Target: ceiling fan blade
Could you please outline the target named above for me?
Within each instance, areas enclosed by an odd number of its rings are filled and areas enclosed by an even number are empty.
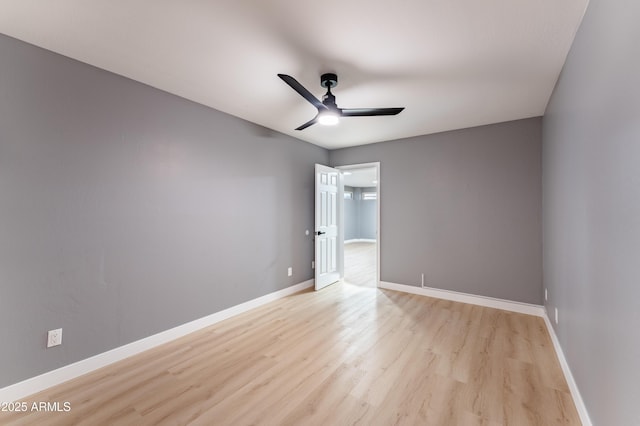
[[[318,118],[317,114],[313,119],[307,122],[295,129],[296,130],[303,130],[307,128],[316,123],[317,123],[318,119]]]
[[[398,108],[346,108],[341,110],[341,115],[346,117],[351,116],[373,116],[392,115],[396,115],[402,111],[404,107]]]
[[[288,75],[284,74],[277,74],[280,78],[297,92],[309,102],[313,105],[320,110],[325,108],[321,101],[319,100],[312,94],[294,78]]]

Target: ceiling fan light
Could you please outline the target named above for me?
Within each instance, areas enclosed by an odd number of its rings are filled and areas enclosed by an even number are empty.
[[[318,118],[318,122],[323,125],[327,125],[329,126],[338,124],[339,120],[339,116],[336,113],[328,111],[320,114]]]

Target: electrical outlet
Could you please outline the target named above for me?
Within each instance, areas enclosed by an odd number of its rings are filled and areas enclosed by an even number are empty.
[[[288,270],[288,276],[292,276],[292,267],[289,267]]]
[[[47,345],[48,349],[50,347],[57,346],[62,344],[62,328],[57,329],[48,331],[48,336]]]
[[[311,264],[311,268],[314,269],[315,269],[315,261],[312,261]]]
[[[555,311],[555,322],[557,326],[558,323],[558,309],[556,306]]]
[[[545,287],[544,294],[545,301],[548,301],[548,291]]]

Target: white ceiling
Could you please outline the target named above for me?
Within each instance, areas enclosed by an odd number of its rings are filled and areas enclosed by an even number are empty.
[[[404,0],[393,2],[378,0],[325,1],[259,0],[125,0],[0,0],[0,32],[290,135],[327,148],[344,147],[542,115],[589,0]],[[396,117],[350,117],[333,127],[316,125],[302,131],[292,130],[313,117],[317,110],[277,77],[277,72],[292,75],[320,99],[324,92],[318,79],[322,72],[336,72],[340,81],[334,93],[341,108],[382,107],[407,107]]]
[[[343,176],[343,181],[345,186],[358,187],[377,187],[377,182],[376,177],[377,171],[375,167],[369,167],[371,168],[352,169],[342,170]]]

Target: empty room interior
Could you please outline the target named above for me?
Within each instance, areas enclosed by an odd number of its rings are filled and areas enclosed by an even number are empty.
[[[640,53],[640,3],[627,0],[531,0],[363,2],[151,1],[107,2],[2,0],[0,10],[0,424],[5,425],[251,425],[640,425]]]

